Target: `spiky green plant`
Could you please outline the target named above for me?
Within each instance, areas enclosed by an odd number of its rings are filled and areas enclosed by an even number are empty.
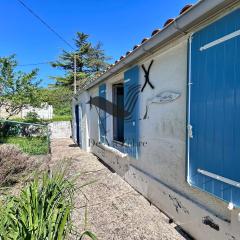
[[[66,236],[71,229],[71,212],[73,208],[73,203],[72,199],[75,191],[75,184],[73,179],[69,180],[64,177],[64,171],[59,171],[53,174],[45,173],[41,177],[35,177],[33,181],[24,188],[22,190],[19,196],[12,196],[5,199],[2,203],[0,201],[0,239],[5,240],[5,239],[18,240],[22,239],[37,240],[45,240],[65,239]],[[92,233],[85,232],[82,234],[90,236],[92,239],[96,239]]]

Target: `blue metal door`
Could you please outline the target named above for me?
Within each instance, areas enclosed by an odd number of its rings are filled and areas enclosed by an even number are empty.
[[[75,114],[76,128],[76,140],[78,145],[80,145],[80,133],[79,128],[80,130],[79,125],[79,105],[75,105]]]
[[[79,105],[79,145],[82,149],[82,115],[83,115],[82,111],[82,107],[83,106]]]
[[[189,51],[190,74],[189,75],[189,98],[188,133],[189,137],[188,142],[188,180],[190,184],[218,197],[226,201],[240,206],[240,129],[239,125],[240,121],[240,10],[238,9],[208,26],[192,36]]]

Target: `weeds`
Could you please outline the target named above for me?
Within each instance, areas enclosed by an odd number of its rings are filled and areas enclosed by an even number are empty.
[[[75,179],[65,179],[64,170],[59,169],[52,174],[48,173],[44,173],[41,178],[37,176],[33,181],[23,188],[19,196],[8,196],[0,205],[0,239],[4,240],[7,239],[18,240],[16,239],[46,240],[65,239],[70,232],[72,227],[71,214],[74,207],[73,204],[73,196],[75,192]],[[96,239],[95,235],[89,231],[85,231],[78,237],[82,240],[84,236],[87,236],[94,240]]]

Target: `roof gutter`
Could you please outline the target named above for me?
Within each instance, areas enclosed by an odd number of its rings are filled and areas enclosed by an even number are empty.
[[[149,52],[151,53],[170,40],[188,33],[191,29],[202,21],[212,16],[216,15],[218,11],[235,4],[238,0],[202,0],[198,2],[198,3],[191,7],[191,9],[185,13],[177,17],[174,22],[166,27],[161,31],[155,35],[145,42],[131,53],[95,80],[79,92],[77,94],[81,93],[82,91],[87,90],[91,88],[95,85],[116,74],[124,68],[129,67]]]

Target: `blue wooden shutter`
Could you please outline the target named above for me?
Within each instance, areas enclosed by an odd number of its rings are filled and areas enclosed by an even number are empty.
[[[138,158],[138,153],[139,153],[138,149],[139,129],[139,93],[140,89],[139,80],[139,67],[135,66],[124,73],[124,109],[130,113],[130,116],[126,117],[124,121],[124,142],[126,146],[125,148],[125,152],[129,154],[131,156],[135,158]]]
[[[240,56],[240,10],[238,9],[201,30],[193,35],[191,46],[191,63],[190,67],[191,73],[191,81],[189,122],[192,127],[193,138],[189,138],[189,180],[190,184],[199,188],[228,202],[231,202],[240,207],[240,129],[239,125],[240,121],[240,66],[239,62]]]
[[[101,143],[106,143],[106,112],[100,109],[99,110],[99,139]],[[99,96],[106,99],[106,84],[101,84],[99,87]]]

